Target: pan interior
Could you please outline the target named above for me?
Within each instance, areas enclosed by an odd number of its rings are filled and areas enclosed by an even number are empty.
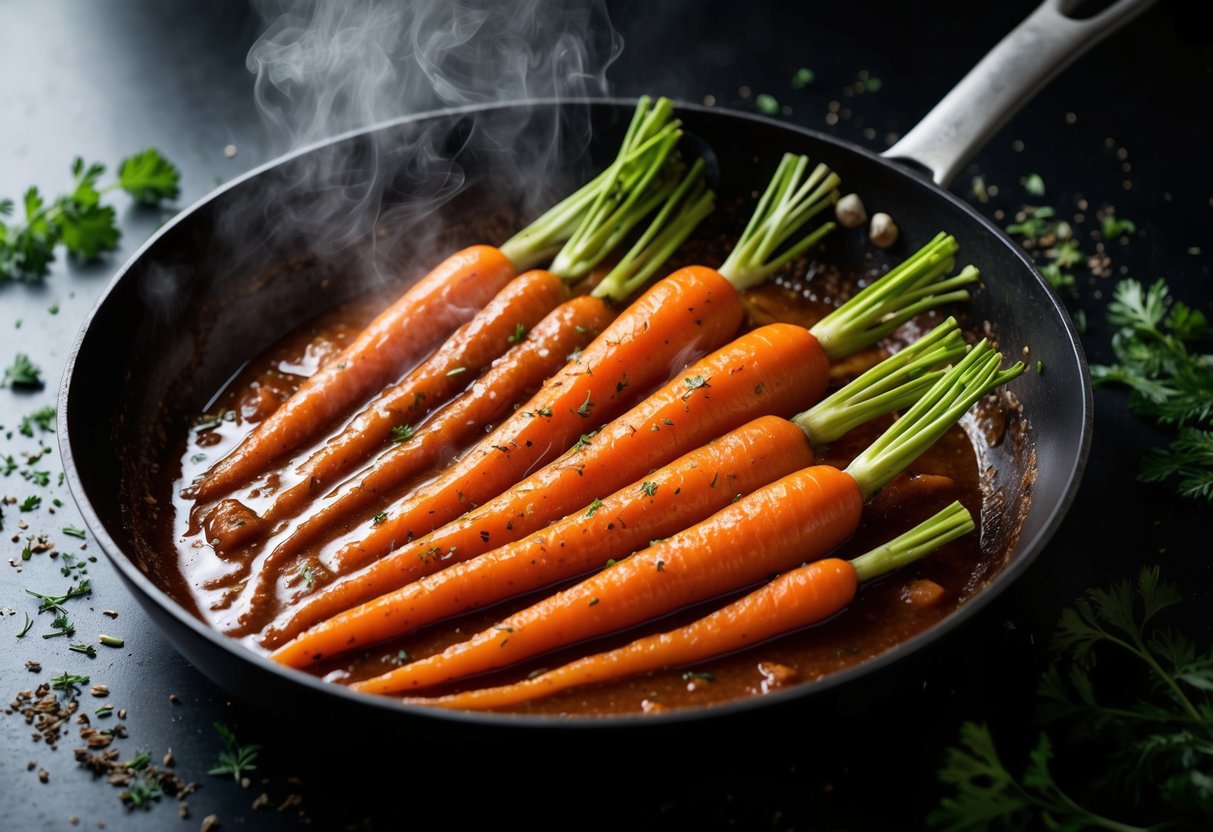
[[[394,124],[315,148],[239,181],[163,230],[118,277],[82,335],[66,394],[69,442],[80,490],[113,545],[105,548],[163,590],[177,579],[151,531],[167,505],[160,468],[195,416],[243,363],[323,310],[403,278],[416,278],[438,253],[483,240],[498,240],[607,161],[630,115],[630,107],[603,101],[570,108],[549,103],[448,114]],[[1086,382],[1083,361],[1051,295],[1020,253],[973,212],[926,182],[856,148],[765,120],[694,108],[682,112],[685,128],[713,149],[718,159],[720,202],[744,204],[784,152],[804,153],[833,167],[843,177],[843,191],[861,193],[869,210],[891,213],[901,228],[900,242],[887,252],[873,248],[860,233],[834,234],[816,257],[852,274],[872,274],[897,261],[942,229],[960,240],[959,265],[974,263],[984,276],[962,321],[972,335],[992,335],[1011,360],[1023,354],[1047,368],[1046,374],[1031,372],[1012,383],[1013,425],[968,423],[983,473],[986,503],[982,545],[993,567],[972,579],[976,599],[1016,574],[1042,547],[1070,497],[1085,454]],[[594,129],[585,152],[552,167],[550,143],[539,139],[568,126]],[[335,235],[329,230],[341,207],[315,213],[316,200],[331,199],[335,189],[358,217]],[[435,149],[455,162],[419,170],[418,147]],[[872,661],[828,684],[874,670],[888,661]],[[249,653],[245,659],[269,670],[270,664]],[[173,607],[163,592],[154,602]]]

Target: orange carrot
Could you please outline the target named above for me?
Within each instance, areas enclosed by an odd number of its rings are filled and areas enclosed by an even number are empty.
[[[295,664],[408,631],[416,627],[580,574],[611,559],[624,557],[649,540],[672,534],[726,506],[731,499],[810,463],[805,437],[815,446],[830,443],[860,423],[913,403],[942,373],[926,370],[962,355],[965,347],[954,320],[950,319],[915,344],[882,362],[818,405],[786,422],[769,415],[755,420],[657,470],[644,474],[651,461],[664,460],[670,447],[695,447],[700,425],[714,422],[697,411],[714,403],[710,397],[686,396],[669,421],[643,404],[596,435],[591,443],[544,469],[481,508],[308,598],[286,623],[268,632],[261,645],[274,648],[312,624],[317,625],[276,654],[280,661]],[[746,358],[746,372],[762,374],[761,341],[742,338],[726,349]],[[584,510],[589,497],[580,484],[589,481],[605,489],[629,472],[640,478]],[[764,376],[763,392],[781,399],[778,376]],[[793,383],[817,384],[822,370],[815,368]],[[792,351],[782,356],[791,367],[810,365]],[[716,398],[730,399],[728,384],[709,387]],[[364,600],[369,602],[334,619],[323,620]],[[696,407],[696,419],[687,418],[687,405]],[[545,529],[546,521],[568,515]],[[735,378],[727,372],[712,377]],[[742,383],[754,383],[752,373]]]
[[[373,320],[356,339],[303,384],[294,395],[255,428],[234,451],[216,464],[194,488],[197,501],[210,501],[251,480],[277,458],[313,437],[350,405],[392,381],[492,298],[515,274],[514,266],[497,248],[477,244],[452,255],[414,285],[403,296]]]
[[[260,571],[270,577],[274,569],[326,532],[371,507],[375,501],[441,461],[444,456],[508,412],[513,404],[531,395],[550,375],[564,365],[567,354],[584,346],[609,324],[613,313],[595,298],[580,296],[557,307],[466,392],[429,418],[405,441],[399,442],[377,460],[363,476],[335,494],[271,552]],[[271,601],[274,581],[268,577],[261,582],[252,603],[256,610]],[[324,583],[325,569],[317,568],[314,579]]]
[[[297,470],[300,482],[280,493],[269,509],[256,521],[243,523],[226,536],[210,531],[207,537],[219,552],[241,544],[279,520],[292,516],[320,491],[386,445],[394,429],[410,431],[428,411],[443,403],[481,372],[567,297],[568,289],[559,275],[543,270],[530,270],[512,280],[477,315],[458,329],[440,348],[393,387],[387,389],[314,454]]]
[[[343,549],[337,559],[346,566],[370,560],[432,530],[497,495],[534,469],[565,451],[578,438],[618,415],[639,393],[666,379],[688,357],[717,347],[736,332],[744,313],[737,293],[715,270],[689,266],[658,283],[627,309],[581,353],[546,382],[540,391],[452,467],[410,495],[363,539]]]
[[[518,683],[431,698],[417,698],[410,701],[453,709],[482,710],[509,708],[566,690],[693,663],[750,647],[763,641],[822,622],[844,609],[854,599],[860,583],[905,565],[974,529],[972,515],[957,501],[910,531],[865,555],[850,561],[834,558],[815,561],[785,573],[751,593],[681,628],[638,639],[617,649],[586,657]]]
[[[801,470],[750,494],[704,521],[631,556],[578,583],[433,656],[352,685],[358,691],[386,694],[422,689],[514,663],[554,649],[625,628],[754,583],[804,561],[823,557],[851,536],[858,524],[863,502],[930,446],[987,390],[1022,372],[1022,364],[999,373],[1000,355],[983,341],[945,375],[905,414],[844,471],[823,464]]]
[[[654,102],[642,97],[615,160],[609,168],[498,248],[475,245],[447,258],[373,321],[349,346],[312,376],[279,408],[190,489],[198,503],[213,501],[262,473],[276,459],[314,437],[357,402],[399,377],[492,298],[517,272],[534,266],[576,235],[582,235],[574,256],[566,257],[562,275],[583,277],[636,224],[676,186],[657,177],[680,134],[677,123],[671,122],[672,104],[667,98]],[[609,228],[601,234],[595,233],[603,224]]]
[[[608,494],[646,472],[759,415],[797,411],[820,397],[828,381],[828,363],[812,335],[805,329],[789,324],[772,324],[744,335],[701,360],[579,445],[563,458],[519,483],[496,499],[441,529],[439,537],[428,535],[404,548],[397,560],[413,567],[410,580],[435,571],[453,558],[463,559],[524,535],[584,505],[594,492]],[[341,574],[391,550],[373,548],[374,533],[361,543],[340,551],[333,567]],[[520,415],[533,421],[541,416],[529,409]]]
[[[813,453],[804,433],[790,422],[768,415],[695,450],[640,480],[518,541],[447,568],[325,621],[285,645],[273,655],[278,662],[298,667],[413,630],[417,627],[599,568],[611,558],[625,556],[655,538],[669,536],[725,507],[734,497],[812,463]],[[339,583],[309,600],[284,626],[267,634],[262,646],[278,644],[300,632],[304,625],[353,606],[357,584]]]

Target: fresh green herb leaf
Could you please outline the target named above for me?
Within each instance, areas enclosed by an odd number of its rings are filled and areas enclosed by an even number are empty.
[[[414,427],[405,424],[394,426],[391,430],[391,442],[394,444],[399,444],[407,442],[413,438],[415,434]]]
[[[387,517],[386,511],[380,511],[374,515],[371,521],[371,526],[377,526],[381,524],[386,521]]]
[[[69,650],[86,655],[90,658],[96,658],[97,653],[94,645],[83,643],[69,645]]]
[[[35,510],[41,506],[41,497],[34,495],[30,495],[19,504],[19,510],[22,512],[30,512]]]
[[[815,79],[815,74],[812,70],[802,67],[792,76],[791,85],[794,89],[801,89],[813,83]]]
[[[1048,254],[1060,268],[1069,268],[1086,260],[1086,255],[1082,253],[1076,240],[1072,238],[1062,239]]]
[[[62,530],[64,534],[81,539],[86,539],[87,535],[86,530],[72,526],[65,526]]]
[[[1110,240],[1126,236],[1131,236],[1135,234],[1137,229],[1135,223],[1127,219],[1118,219],[1114,213],[1109,212],[1104,218],[1102,226],[1102,236],[1106,239]]]
[[[1072,274],[1062,273],[1058,264],[1054,262],[1048,263],[1040,267],[1041,273],[1053,288],[1057,290],[1075,285],[1075,279]]]
[[[1213,354],[1193,352],[1188,346],[1209,336],[1210,330],[1203,313],[1172,299],[1164,281],[1158,280],[1147,290],[1134,279],[1119,282],[1107,312],[1108,321],[1120,328],[1111,341],[1117,364],[1091,366],[1092,377],[1096,385],[1122,384],[1130,388],[1130,406],[1141,415],[1152,419],[1160,426],[1180,429],[1169,448],[1151,453],[1146,458],[1141,475],[1150,482],[1178,476],[1182,495],[1213,501],[1213,457],[1210,453],[1210,430],[1213,426]]]
[[[41,389],[44,385],[40,368],[33,364],[28,355],[22,353],[18,353],[9,367],[5,369],[3,380],[0,384],[3,387],[34,389]]]
[[[602,504],[602,500],[598,498],[595,498],[590,505],[585,515],[586,518],[593,517]]]
[[[764,93],[758,95],[755,99],[755,105],[757,110],[761,113],[768,115],[773,115],[778,114],[780,110],[780,106],[777,100],[769,94]]]
[[[517,323],[513,334],[507,337],[507,342],[512,345],[520,343],[525,339],[527,333],[527,329],[525,325],[521,323]]]
[[[233,733],[225,724],[214,722],[213,726],[223,742],[225,750],[220,753],[217,765],[208,770],[208,774],[219,776],[231,774],[234,780],[239,782],[245,773],[256,769],[255,760],[262,746],[255,744],[241,745]]]
[[[1055,216],[1055,209],[1046,206],[1038,207],[1025,207],[1023,221],[1007,226],[1006,230],[1009,234],[1022,237],[1033,242],[1046,234],[1050,228],[1049,220]]]
[[[1029,173],[1023,181],[1023,185],[1026,192],[1033,196],[1040,197],[1045,195],[1045,183],[1041,176],[1035,173]]]
[[[35,426],[44,432],[54,432],[56,409],[52,406],[46,406],[23,417],[20,422],[18,430],[23,436],[33,438]]]
[[[641,489],[646,495],[651,497],[655,495],[659,487],[658,483],[652,482],[643,482],[641,488]]]
[[[141,205],[154,205],[160,202],[177,198],[180,192],[179,187],[180,171],[154,148],[149,148],[122,161],[118,170],[118,185]]]
[[[64,673],[60,676],[51,678],[51,685],[52,689],[63,691],[67,693],[71,698],[80,693],[79,686],[88,685],[91,678],[87,676]]]
[[[22,628],[16,636],[18,638],[23,638],[28,633],[32,626],[32,620],[26,611],[24,624]]]

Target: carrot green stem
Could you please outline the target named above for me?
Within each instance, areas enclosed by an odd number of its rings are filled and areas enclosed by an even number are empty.
[[[850,561],[860,582],[878,577],[908,564],[933,551],[946,543],[972,531],[976,527],[971,514],[960,502],[956,501],[912,529],[881,546]]]
[[[654,131],[649,127],[650,121],[656,121],[662,111],[671,107],[667,99],[661,99],[654,108],[653,116],[638,127],[642,154],[637,161],[630,163],[621,155],[608,171],[608,181],[599,191],[580,225],[552,262],[551,271],[571,280],[585,276],[611,250],[651,211],[666,200],[677,187],[676,177],[672,176],[666,162],[681,135],[678,121],[669,122],[667,116],[661,115],[661,127]]]
[[[971,265],[954,277],[941,279],[954,265],[954,254],[958,248],[955,238],[941,232],[931,242],[814,325],[811,330],[832,360],[851,354],[881,339],[918,314],[948,302],[967,299],[969,295],[963,287],[979,280],[979,271]]]
[[[836,226],[831,222],[824,224],[796,243],[780,251],[781,246],[813,217],[837,201],[840,178],[823,164],[819,164],[807,175],[809,157],[785,154],[736,246],[719,270],[739,292],[761,284],[768,277],[813,245]]]
[[[686,239],[697,225],[714,209],[715,194],[704,184],[703,177],[706,166],[702,159],[697,159],[676,189],[669,196],[660,211],[640,238],[592,292],[594,296],[621,300],[627,297],[648,279]]]
[[[815,447],[830,443],[859,425],[885,414],[908,407],[920,399],[945,373],[939,368],[963,356],[967,349],[954,318],[949,318],[912,344],[887,358],[808,410],[791,419],[806,432]]]
[[[1024,368],[1021,361],[1004,371],[998,370],[1002,357],[984,339],[943,376],[899,419],[845,469],[856,482],[865,499],[885,485],[915,460],[950,428],[970,406],[989,390],[1019,375]]]
[[[501,250],[520,272],[547,262],[568,242],[600,201],[604,192],[622,176],[634,177],[639,169],[645,169],[650,159],[645,159],[653,150],[653,140],[664,130],[671,128],[672,102],[664,97],[654,103],[647,96],[640,98],[615,160],[612,165],[549,210],[501,246]]]

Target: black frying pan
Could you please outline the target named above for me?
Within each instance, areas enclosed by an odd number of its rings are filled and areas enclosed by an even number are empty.
[[[755,116],[685,105],[678,110],[686,129],[712,148],[718,160],[721,200],[745,199],[768,175],[783,152],[804,153],[837,169],[847,190],[862,193],[870,209],[892,213],[901,228],[901,242],[882,256],[894,263],[942,229],[959,238],[962,262],[977,264],[984,278],[968,309],[971,329],[993,321],[1001,346],[1014,357],[1022,345],[1047,366],[1047,374],[1028,373],[1011,384],[1030,430],[1001,443],[977,442],[980,462],[993,468],[983,545],[1002,554],[1004,565],[979,592],[939,625],[872,660],[814,683],[725,706],[611,720],[464,714],[405,706],[383,698],[364,697],[261,658],[207,627],[161,590],[167,580],[150,519],[168,500],[154,469],[195,415],[244,361],[321,311],[367,290],[367,283],[349,278],[423,265],[415,255],[421,228],[441,228],[434,251],[464,242],[505,239],[504,218],[529,210],[535,173],[552,182],[542,137],[572,122],[593,127],[593,139],[578,167],[546,195],[554,198],[610,156],[634,104],[621,101],[531,102],[462,109],[403,119],[329,141],[255,170],[211,195],[162,228],[115,277],[77,338],[60,394],[59,435],[70,487],[92,532],[148,613],[198,669],[240,698],[275,711],[338,714],[346,721],[426,730],[677,725],[711,716],[764,714],[907,665],[910,658],[967,620],[1021,574],[1050,538],[1078,488],[1090,440],[1092,401],[1087,365],[1067,315],[1024,253],[985,219],[941,187],[986,137],[1038,87],[1087,45],[1150,4],[1125,0],[1092,19],[1071,22],[1048,0],[884,158],[826,136]],[[372,202],[374,223],[318,237],[332,216],[317,217],[310,208],[333,191]],[[824,257],[855,273],[869,268],[873,248],[858,234],[835,234]],[[424,197],[447,192],[455,174],[468,180],[459,194],[436,207]],[[446,162],[419,172],[417,147],[433,147]],[[893,158],[927,169],[933,181]]]

